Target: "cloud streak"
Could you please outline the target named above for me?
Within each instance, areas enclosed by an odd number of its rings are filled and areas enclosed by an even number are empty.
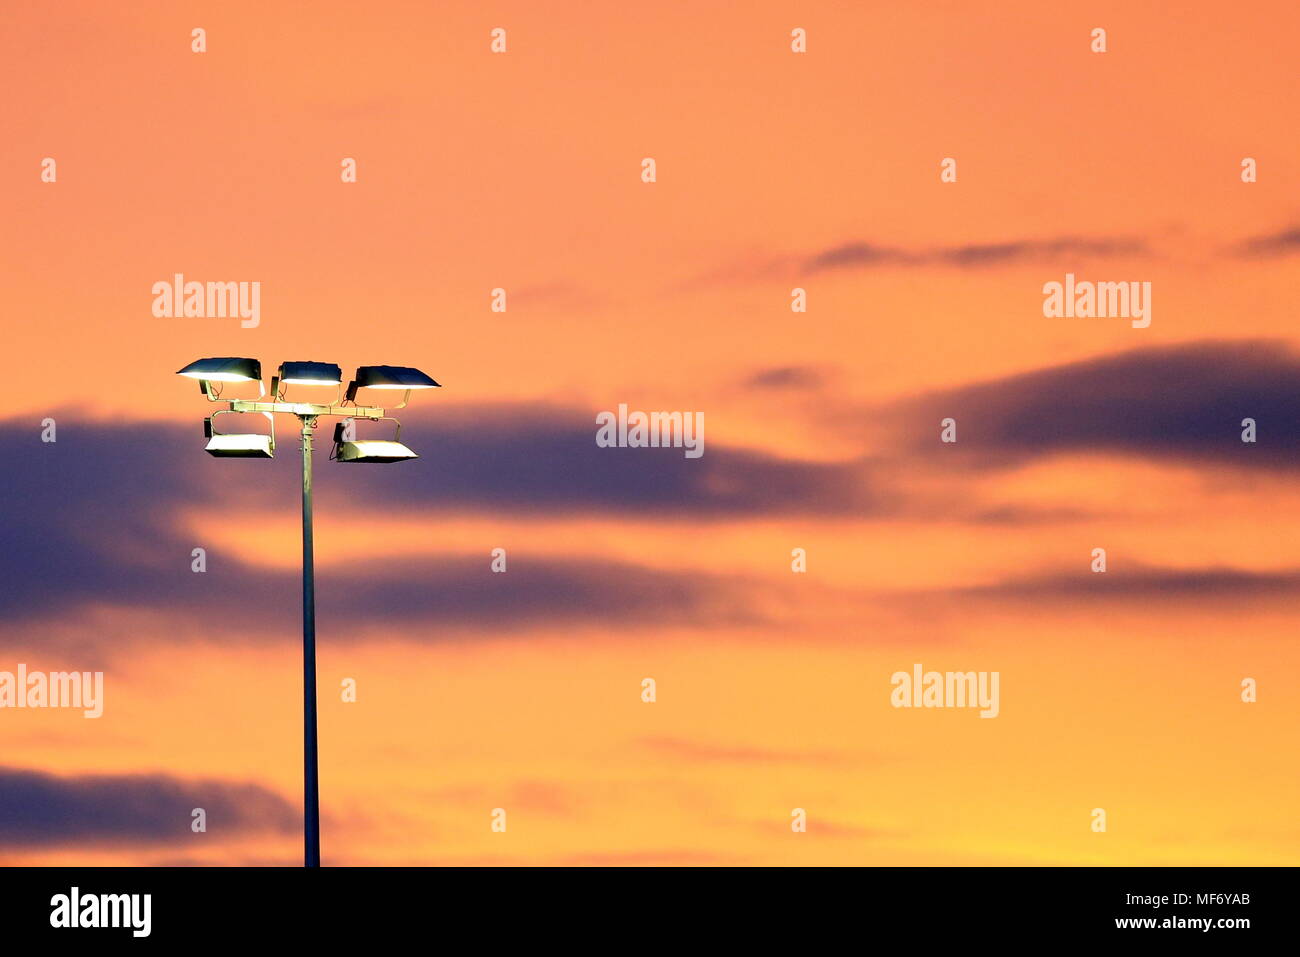
[[[744,380],[743,387],[758,391],[814,391],[826,385],[827,377],[822,370],[808,366],[783,366],[761,369]]]
[[[1238,255],[1244,258],[1271,258],[1300,252],[1300,227],[1292,227],[1273,233],[1252,237],[1239,244],[1236,251]]]
[[[58,776],[34,770],[0,767],[0,846],[15,848],[76,844],[159,843],[191,839],[192,810],[204,808],[209,829],[220,833],[258,831],[293,833],[299,826],[299,810],[276,794],[256,784],[215,781],[185,781],[163,774],[137,774]]]
[[[894,406],[899,446],[914,453],[943,454],[951,461],[977,467],[999,467],[1050,454],[1096,452],[1246,468],[1293,469],[1300,465],[1300,431],[1295,423],[1300,404],[1300,359],[1279,342],[1202,341],[1188,344],[1138,350],[1015,375],[1002,379],[933,392]],[[937,438],[941,419],[949,417],[958,420],[958,442],[941,448]],[[1243,419],[1256,420],[1257,442],[1242,442]]]
[[[947,593],[959,597],[986,598],[1002,603],[1011,602],[1057,606],[1063,601],[1085,599],[1089,602],[1139,603],[1146,605],[1154,602],[1195,603],[1217,606],[1230,601],[1235,609],[1248,602],[1295,602],[1300,594],[1300,571],[1261,572],[1222,567],[1182,569],[1131,565],[1126,569],[1097,574],[1085,568],[1077,573],[1061,573],[954,590]]]
[[[191,572],[192,535],[178,519],[186,511],[269,509],[297,513],[298,460],[292,439],[283,441],[276,461],[215,459],[203,454],[201,433],[167,424],[86,422],[60,417],[58,443],[42,444],[29,424],[0,425],[0,440],[12,448],[31,445],[7,470],[3,512],[8,546],[0,556],[0,572],[9,584],[0,597],[10,639],[27,624],[89,608],[132,608],[186,623],[178,635],[291,635],[296,627],[298,571],[250,567],[229,555],[211,554],[205,574]],[[668,450],[600,450],[578,416],[496,409],[478,416],[465,411],[413,427],[428,455],[415,463],[381,467],[318,465],[318,508],[354,512],[358,503],[382,502],[386,510],[432,516],[445,511],[553,515],[576,512],[627,516],[710,517],[867,508],[859,468],[792,461],[714,444],[704,459],[691,461]],[[318,573],[318,610],[344,633],[362,633],[382,622],[394,635],[425,641],[477,631],[497,633],[540,627],[642,627],[761,625],[766,604],[756,581],[652,568],[625,561],[513,554],[506,574],[492,574],[484,554],[444,554],[347,569],[332,586],[328,569]]]
[[[861,242],[850,242],[821,251],[804,261],[803,270],[810,273],[841,269],[865,269],[896,266],[904,267],[933,266],[962,269],[973,269],[1059,260],[1141,254],[1148,252],[1144,242],[1124,239],[1093,239],[1077,237],[1058,237],[1049,239],[1025,239],[994,243],[982,243],[912,249]]]

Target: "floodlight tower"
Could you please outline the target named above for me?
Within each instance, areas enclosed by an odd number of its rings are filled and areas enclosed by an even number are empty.
[[[274,414],[290,413],[300,420],[302,444],[302,522],[304,741],[304,823],[305,867],[320,867],[319,804],[315,650],[314,560],[312,494],[312,438],[320,416],[343,416],[335,429],[332,457],[338,462],[389,463],[418,458],[417,454],[400,442],[400,423],[380,407],[355,405],[358,389],[403,390],[403,399],[394,409],[405,408],[412,390],[439,387],[439,383],[415,368],[391,366],[360,366],[344,393],[339,365],[312,361],[283,362],[272,379],[270,401],[266,401],[259,360],[224,356],[197,360],[180,370],[177,374],[199,380],[202,394],[211,402],[224,402],[228,406],[203,420],[208,452],[217,457],[273,458],[275,449]],[[270,421],[270,433],[217,433],[213,424],[217,415],[261,413]],[[360,418],[372,421],[389,420],[398,424],[394,440],[357,440],[346,422]],[[286,402],[284,388],[290,386],[335,387],[337,393],[331,403]],[[258,399],[221,399],[222,382],[258,382]]]

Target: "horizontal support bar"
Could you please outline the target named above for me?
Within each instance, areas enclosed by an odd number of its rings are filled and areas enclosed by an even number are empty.
[[[385,417],[385,409],[378,407],[363,407],[350,405],[274,402],[266,402],[251,400],[228,400],[230,411],[241,412],[285,413],[301,416],[334,416],[378,419]]]

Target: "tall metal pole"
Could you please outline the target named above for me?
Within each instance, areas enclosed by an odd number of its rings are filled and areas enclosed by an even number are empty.
[[[312,432],[316,424],[316,416],[302,415],[303,489],[302,500],[303,555],[303,664],[304,686],[304,793],[305,867],[320,867],[319,802],[315,649],[315,623],[312,496]]]

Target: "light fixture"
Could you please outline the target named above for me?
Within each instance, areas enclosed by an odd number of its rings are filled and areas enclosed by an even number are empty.
[[[217,457],[273,458],[275,445],[274,438],[274,419],[270,413],[263,413],[271,423],[271,434],[253,433],[216,433],[213,421],[217,415],[230,413],[230,410],[223,410],[204,420],[204,432],[209,440],[205,448],[208,453]]]
[[[280,384],[309,385],[340,385],[342,381],[341,369],[337,364],[309,361],[305,362],[285,362],[280,365],[278,376]]]
[[[346,439],[347,430],[343,421],[336,425],[334,434],[335,448],[332,457],[341,462],[359,462],[390,463],[411,460],[420,456],[400,441],[400,423],[395,418],[384,416],[373,421],[384,419],[393,421],[397,424],[394,440]]]
[[[364,366],[357,369],[354,381],[358,388],[370,388],[395,390],[416,389],[439,387],[439,383],[420,370],[408,367],[382,366]]]
[[[261,380],[261,368],[259,360],[247,358],[223,357],[199,359],[179,370],[177,374],[195,379],[224,382]]]
[[[204,448],[209,454],[219,457],[242,457],[273,458],[274,454],[270,443],[270,436],[262,434],[215,434]]]
[[[345,398],[349,401],[355,401],[357,391],[361,388],[367,388],[391,390],[404,390],[406,394],[400,404],[395,408],[403,408],[409,400],[410,391],[438,387],[438,383],[426,374],[415,368],[394,366],[363,366],[358,368],[354,377],[347,387]]]
[[[336,459],[340,462],[363,462],[386,463],[398,462],[418,458],[419,455],[400,442],[383,440],[360,440],[340,442]]]

